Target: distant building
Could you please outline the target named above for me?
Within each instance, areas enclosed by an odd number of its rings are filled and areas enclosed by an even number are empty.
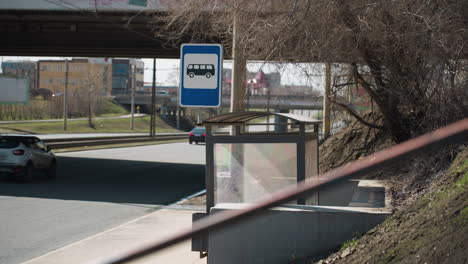
[[[316,90],[311,86],[301,85],[283,85],[281,91],[282,93],[279,95],[284,95],[303,96],[312,96],[317,97],[321,96],[321,95],[320,91]]]
[[[222,83],[222,95],[225,96],[229,96],[231,93],[232,73],[232,69],[228,69],[223,68]]]
[[[313,86],[281,85],[281,73],[275,72],[265,74],[262,70],[261,70],[257,72],[247,72],[246,77],[246,85],[250,95],[255,96],[266,96],[270,93],[270,96],[298,96],[317,95],[317,91],[313,90]],[[232,69],[223,69],[223,95],[230,95],[231,91],[232,77]]]
[[[80,91],[87,89],[92,88],[100,94],[103,95],[109,95],[112,81],[112,65],[108,59],[94,59],[82,58],[68,61],[68,88],[71,94],[74,93],[80,93]],[[65,60],[41,60],[37,62],[39,73],[39,87],[42,89],[47,89],[54,93],[60,93],[64,91],[65,83],[65,78],[66,64]]]
[[[264,96],[269,94],[272,95],[279,95],[281,77],[280,73],[274,73],[266,74],[261,70],[257,72],[247,72],[247,86],[249,90],[249,94],[254,95],[262,95]]]
[[[112,59],[112,88],[111,93],[112,95],[125,94],[130,94],[132,88],[133,82],[133,78],[136,78],[136,83],[135,92],[140,93],[145,92],[144,85],[144,62],[140,60],[134,59]],[[134,69],[134,72],[131,70]]]
[[[4,75],[16,77],[21,78],[25,77],[30,79],[30,91],[34,94],[37,90],[37,66],[36,62],[28,61],[7,61],[2,63],[1,67]]]

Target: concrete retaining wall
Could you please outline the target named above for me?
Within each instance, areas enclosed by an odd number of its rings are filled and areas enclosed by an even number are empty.
[[[247,221],[219,231],[209,233],[209,247],[208,264],[215,264],[221,263],[226,264],[281,264],[288,263],[306,257],[322,255],[338,248],[346,241],[351,239],[359,234],[363,234],[381,222],[390,214],[389,210],[372,208],[309,206],[293,205],[279,208],[275,208],[258,217],[252,218]],[[242,208],[246,204],[217,204],[210,212],[214,213],[225,210],[234,210]],[[298,261],[293,263],[302,263]]]

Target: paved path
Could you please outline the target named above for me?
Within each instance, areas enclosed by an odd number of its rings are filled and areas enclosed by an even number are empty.
[[[171,209],[170,207],[152,213],[128,223],[114,228],[64,247],[51,252],[47,254],[23,263],[26,264],[78,264],[87,263],[137,248],[139,246],[160,240],[172,234],[191,227],[191,216],[196,210]],[[206,258],[200,259],[198,252],[191,252],[191,241],[185,241],[174,246],[168,249],[163,250],[147,258],[132,262],[133,264],[206,264]]]

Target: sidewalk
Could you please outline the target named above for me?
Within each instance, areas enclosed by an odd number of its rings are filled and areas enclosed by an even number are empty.
[[[74,243],[23,263],[24,264],[80,264],[107,257],[119,253],[133,249],[140,245],[154,241],[158,241],[170,235],[191,227],[191,215],[198,211],[187,207],[172,206],[164,208],[127,223]],[[191,252],[191,241],[185,241],[167,249],[161,251],[156,254],[130,263],[147,264],[160,264],[172,263],[176,264],[181,263],[186,264],[206,264],[206,258],[200,259],[198,252]]]

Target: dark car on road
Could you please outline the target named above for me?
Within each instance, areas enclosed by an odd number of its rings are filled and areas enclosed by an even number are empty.
[[[45,145],[43,141],[34,136],[22,135],[0,135],[0,175],[6,174],[21,178],[27,181],[33,181],[33,171],[42,171],[46,172],[49,178],[55,178],[56,174],[57,163],[55,155],[51,148]]]
[[[189,136],[189,142],[191,145],[193,141],[194,142],[197,144],[200,142],[205,142],[206,132],[205,128],[203,127],[196,127],[190,131]]]

